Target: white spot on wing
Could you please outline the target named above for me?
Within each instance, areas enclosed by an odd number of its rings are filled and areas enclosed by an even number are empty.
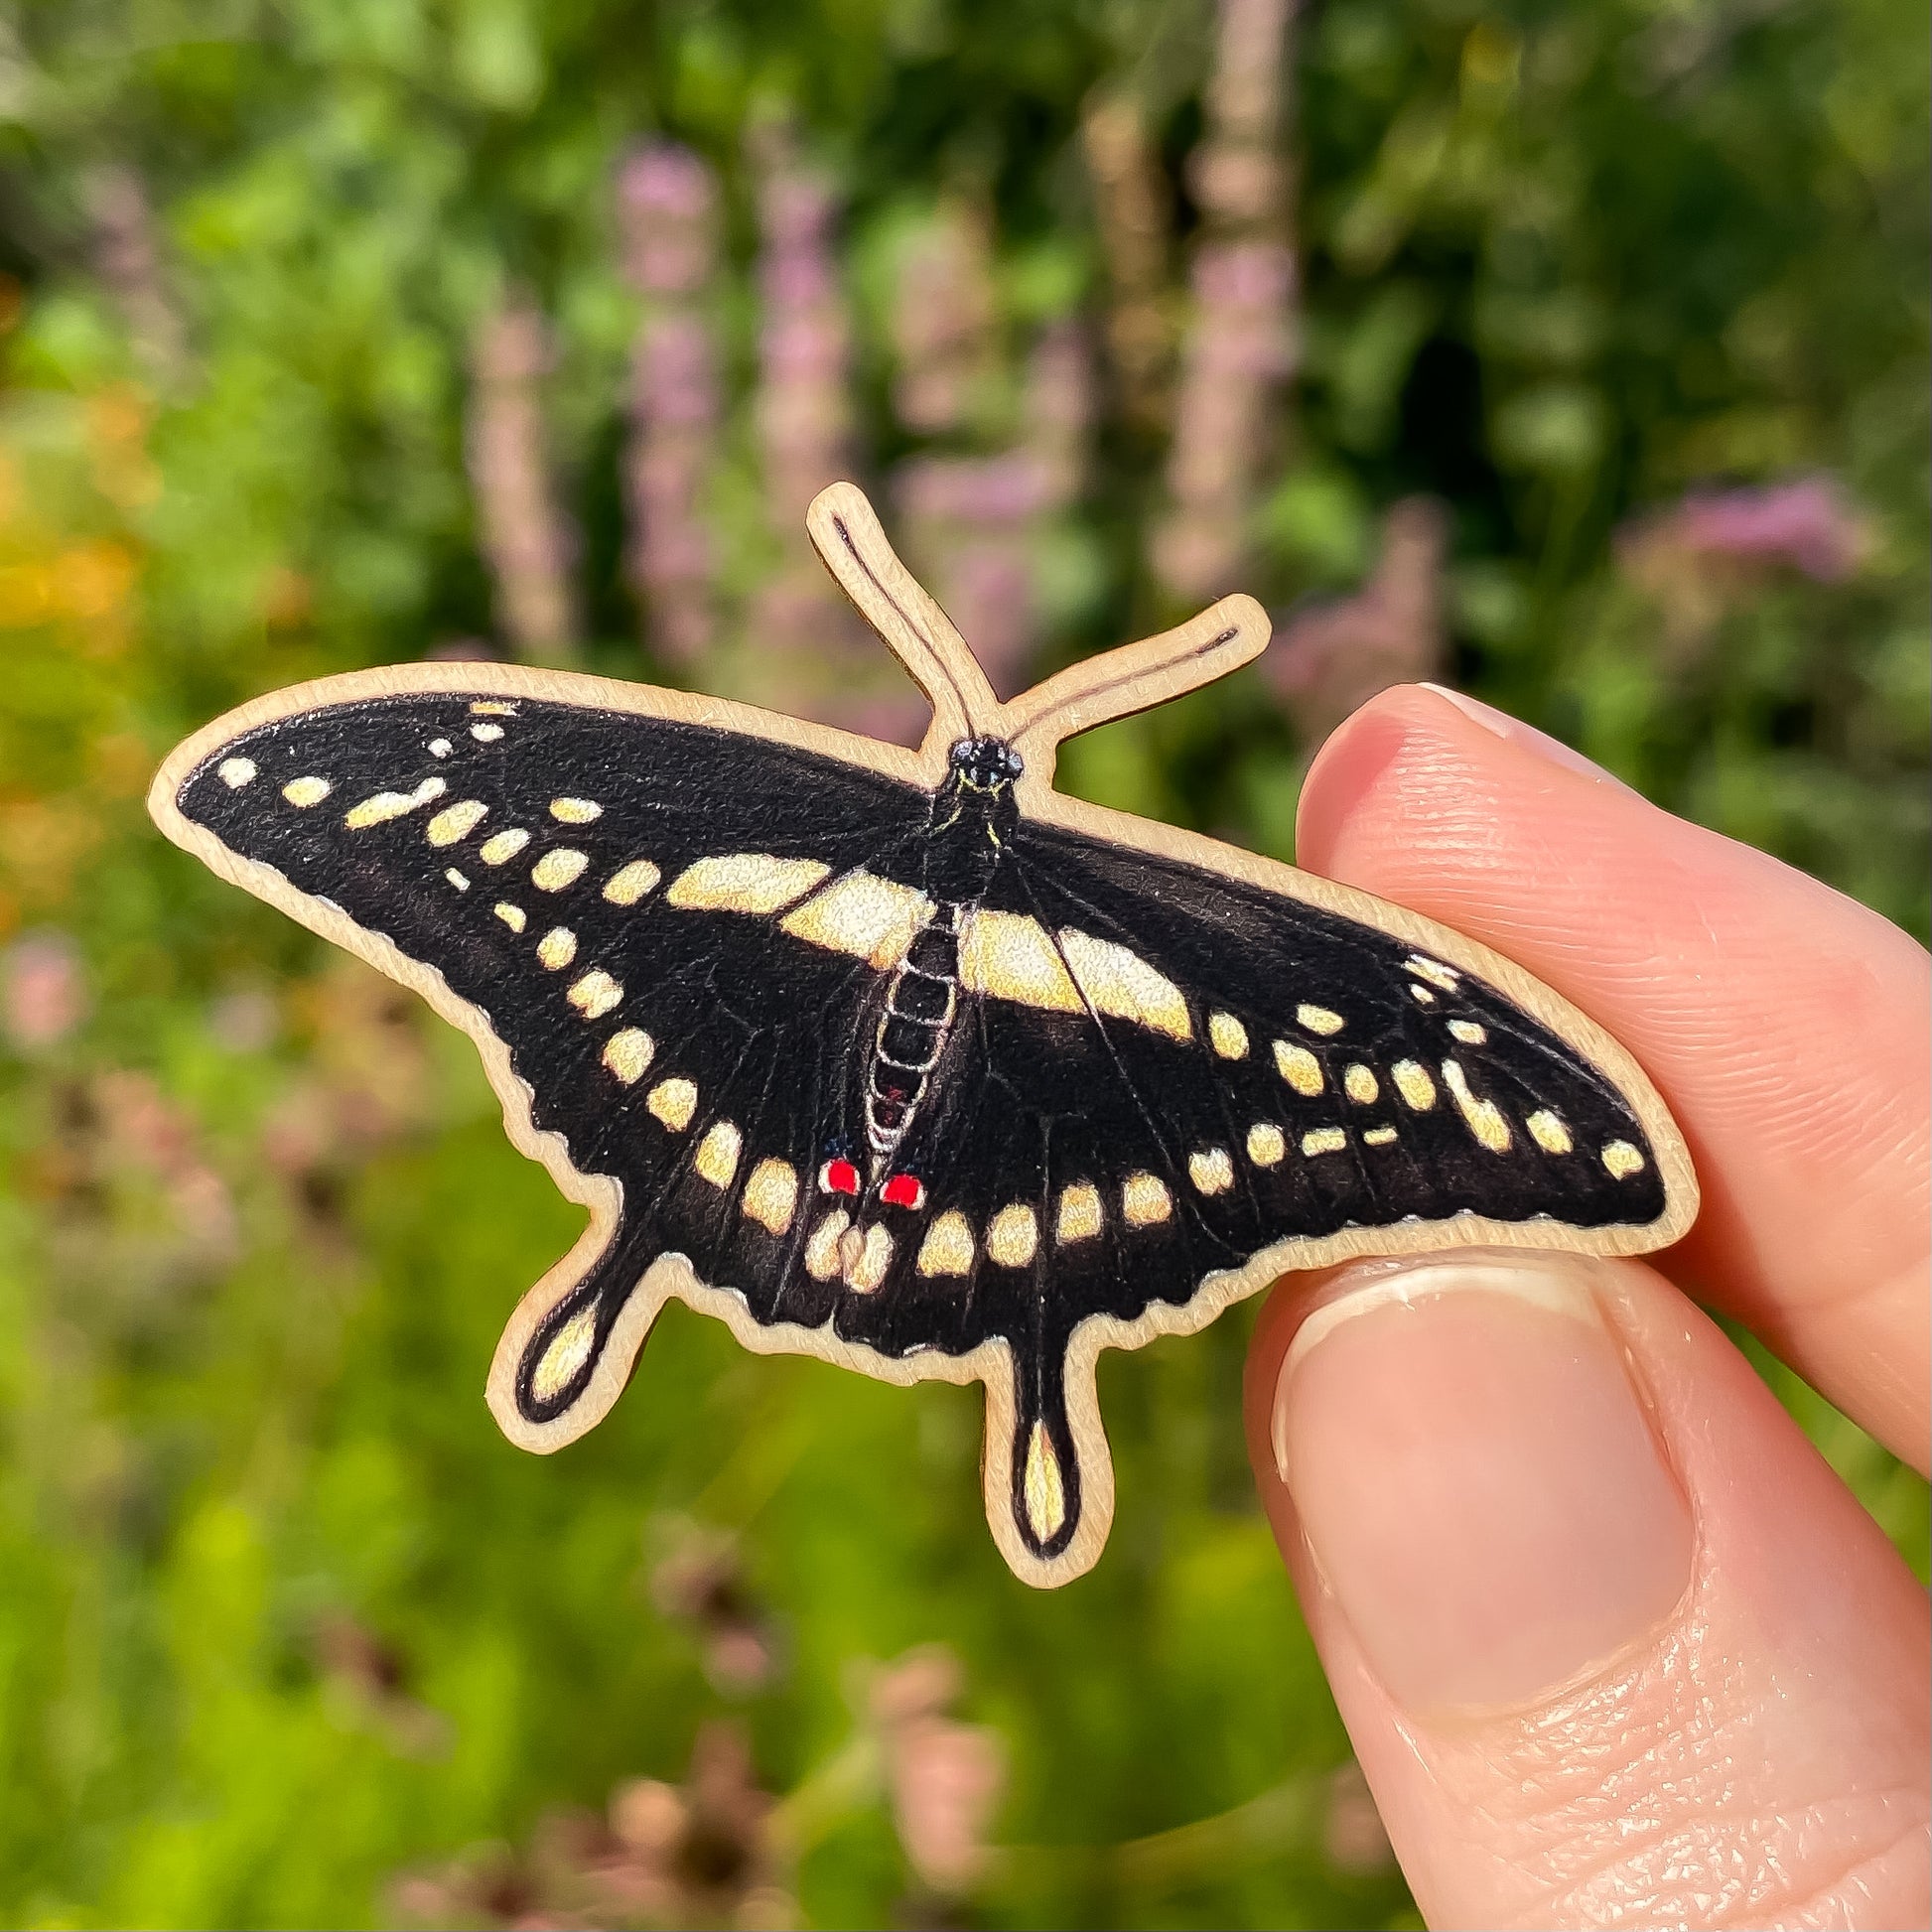
[[[920,1275],[929,1278],[937,1276],[962,1277],[970,1274],[974,1260],[975,1246],[971,1229],[963,1214],[949,1209],[931,1223],[914,1264]]]
[[[433,816],[425,828],[427,841],[434,847],[445,847],[460,842],[486,816],[489,807],[481,800],[467,799],[446,807]]]
[[[654,1054],[654,1043],[650,1035],[640,1029],[626,1028],[613,1035],[606,1044],[602,1054],[603,1063],[624,1086],[634,1085],[648,1067]]]
[[[728,1187],[736,1173],[743,1139],[736,1124],[728,1120],[715,1121],[700,1142],[693,1158],[693,1169],[700,1178],[720,1189]]]
[[[638,860],[624,865],[605,884],[602,896],[609,902],[625,906],[633,904],[655,888],[661,876],[659,868],[648,861]]]
[[[986,1252],[990,1260],[1003,1267],[1018,1268],[1026,1266],[1034,1259],[1037,1244],[1037,1221],[1034,1209],[1025,1203],[1012,1203],[1000,1209],[989,1223],[986,1236]]]
[[[676,1077],[660,1082],[649,1091],[645,1101],[646,1109],[669,1130],[680,1132],[687,1128],[694,1114],[697,1102],[697,1088],[689,1078]]]
[[[813,860],[785,859],[762,853],[740,853],[703,858],[686,867],[666,891],[666,902],[682,909],[721,910],[767,915],[784,907],[824,880],[830,868]]]
[[[570,986],[567,997],[586,1019],[598,1019],[616,1009],[623,1000],[623,987],[603,969],[594,969]]]
[[[809,943],[862,958],[882,972],[897,964],[905,955],[915,934],[933,914],[933,902],[917,889],[856,870],[839,877],[797,904],[780,922],[783,931]]]
[[[532,868],[531,881],[541,892],[554,893],[566,889],[580,877],[588,865],[588,858],[583,852],[568,848],[557,848],[543,855]]]
[[[530,832],[521,828],[509,828],[488,837],[479,849],[479,855],[484,863],[494,866],[504,864],[522,850],[529,842]]]
[[[1615,1179],[1627,1178],[1643,1171],[1646,1165],[1643,1154],[1628,1141],[1617,1140],[1606,1144],[1601,1153],[1602,1165]]]
[[[766,1159],[759,1162],[749,1176],[740,1204],[742,1213],[763,1226],[772,1236],[782,1236],[789,1228],[795,1207],[798,1188],[797,1173],[788,1163],[774,1159]]]
[[[1210,1195],[1225,1191],[1232,1186],[1234,1175],[1232,1162],[1226,1150],[1216,1148],[1196,1152],[1190,1155],[1188,1163],[1189,1179],[1199,1192]]]
[[[352,806],[345,816],[345,825],[351,830],[367,829],[405,815],[443,795],[447,789],[446,781],[438,775],[424,779],[408,793],[389,790],[376,793]]]

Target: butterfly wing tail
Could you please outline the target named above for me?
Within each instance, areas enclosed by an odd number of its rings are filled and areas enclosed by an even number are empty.
[[[1075,1365],[1064,1340],[1015,1358],[1010,1397],[997,1391],[990,1406],[985,1470],[989,1517],[1004,1554],[1023,1581],[1051,1587],[1083,1574],[1097,1558],[1111,1522],[1113,1494],[1111,1461],[1094,1390],[1091,1358]]]
[[[520,1447],[542,1453],[562,1448],[599,1422],[621,1394],[670,1288],[655,1266],[661,1242],[653,1230],[621,1220],[613,1232],[596,1227],[525,1296],[498,1343],[487,1386],[488,1405],[505,1435]]]

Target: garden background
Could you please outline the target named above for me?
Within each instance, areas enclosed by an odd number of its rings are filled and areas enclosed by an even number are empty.
[[[510,1449],[481,1401],[491,1342],[518,1294],[575,1236],[576,1216],[508,1146],[471,1049],[404,997],[163,845],[140,805],[156,759],[218,709],[303,676],[430,654],[509,656],[691,684],[906,737],[919,718],[884,651],[857,634],[802,545],[801,509],[821,482],[853,474],[1004,685],[1172,621],[1237,585],[1269,602],[1279,636],[1263,668],[1068,749],[1068,788],[1289,857],[1299,776],[1323,732],[1376,687],[1423,675],[1456,683],[1561,735],[1670,807],[1780,854],[1927,932],[1927,58],[1914,0],[1606,0],[1563,7],[1430,0],[17,0],[0,14],[0,1921],[38,1925],[1374,1925],[1415,1923],[1248,1485],[1236,1408],[1247,1315],[1102,1368],[1123,1498],[1110,1550],[1083,1583],[1038,1596],[1008,1577],[979,1518],[975,1396],[742,1354],[720,1327],[674,1309],[612,1419],[554,1461]],[[1766,1371],[1924,1575],[1926,1490],[1791,1377]]]

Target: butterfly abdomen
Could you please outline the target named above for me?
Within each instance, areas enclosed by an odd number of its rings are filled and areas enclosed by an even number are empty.
[[[868,1079],[866,1106],[866,1141],[882,1173],[909,1130],[945,1046],[958,1007],[960,905],[942,901],[914,938],[893,976],[875,1039]]]

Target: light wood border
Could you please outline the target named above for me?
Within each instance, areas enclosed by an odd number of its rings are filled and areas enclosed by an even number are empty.
[[[1502,955],[1414,912],[1207,837],[1071,799],[1050,788],[1054,755],[1061,738],[1159,703],[1239,666],[1266,645],[1269,620],[1251,598],[1228,598],[1176,629],[1072,666],[1008,704],[999,703],[957,630],[892,552],[863,494],[840,483],[814,500],[807,523],[827,566],[934,703],[934,722],[917,753],[722,699],[552,670],[476,662],[418,663],[324,678],[258,697],[206,726],[178,747],[156,772],[147,805],[163,834],[217,873],[415,992],[476,1042],[515,1147],[544,1166],[563,1194],[589,1211],[585,1233],[519,1302],[495,1350],[485,1396],[504,1435],[527,1450],[553,1452],[598,1423],[623,1390],[659,1311],[672,1297],[723,1321],[755,1352],[806,1354],[893,1383],[984,1381],[988,1395],[981,1475],[990,1530],[1008,1565],[1028,1585],[1056,1587],[1096,1562],[1112,1524],[1115,1480],[1095,1384],[1100,1352],[1195,1331],[1284,1274],[1356,1258],[1488,1245],[1613,1255],[1649,1252],[1679,1240],[1696,1218],[1699,1190],[1684,1140],[1647,1075],[1605,1030]],[[890,1357],[821,1328],[759,1324],[729,1287],[701,1283],[685,1256],[663,1253],[647,1266],[605,1346],[588,1391],[562,1419],[532,1426],[517,1413],[511,1385],[526,1340],[603,1255],[621,1220],[621,1184],[576,1169],[561,1138],[535,1128],[531,1094],[483,1011],[457,996],[438,972],[182,816],[175,801],[186,778],[237,734],[323,707],[387,696],[437,694],[552,701],[722,729],[812,752],[929,789],[944,779],[950,746],[964,734],[1008,737],[1028,760],[1016,793],[1027,816],[1300,900],[1371,927],[1491,983],[1613,1080],[1644,1124],[1666,1190],[1664,1214],[1646,1226],[1586,1230],[1555,1222],[1509,1223],[1471,1216],[1277,1243],[1236,1270],[1208,1274],[1185,1306],[1155,1305],[1135,1320],[1090,1316],[1072,1334],[1063,1385],[1079,1469],[1083,1516],[1067,1550],[1043,1562],[1020,1542],[1009,1503],[1017,1404],[1011,1346],[996,1338],[961,1356]]]

